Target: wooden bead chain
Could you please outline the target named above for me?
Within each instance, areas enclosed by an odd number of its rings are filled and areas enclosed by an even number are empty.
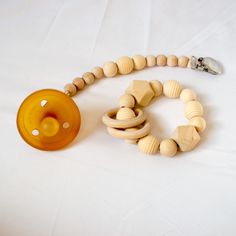
[[[154,80],[150,82],[142,80],[134,80],[127,89],[124,95],[121,96],[119,100],[119,107],[111,110],[105,113],[102,119],[107,128],[108,133],[113,137],[125,139],[128,143],[138,144],[139,149],[146,154],[154,154],[160,151],[160,154],[171,157],[175,155],[178,150],[184,152],[192,150],[200,141],[199,133],[203,132],[206,127],[206,122],[202,116],[204,112],[203,107],[199,101],[198,103],[196,93],[190,89],[183,89],[180,83],[174,80],[167,81],[163,85],[159,80]],[[172,99],[179,98],[185,103],[184,113],[186,118],[189,120],[188,125],[178,126],[171,138],[165,139],[160,142],[159,139],[150,134],[151,130],[151,127],[146,115],[140,106],[145,107],[151,102],[151,100],[162,95]]]
[[[164,155],[173,156],[177,152],[177,147],[182,151],[186,151],[191,149],[196,145],[200,138],[198,134],[205,129],[205,122],[202,117],[203,113],[203,109],[200,103],[196,101],[196,95],[192,90],[186,89],[183,90],[179,83],[175,81],[170,81],[163,85],[158,81],[134,81],[130,86],[127,91],[120,99],[120,108],[111,110],[104,115],[103,121],[108,127],[108,132],[112,135],[116,137],[122,138],[132,143],[138,143],[140,149],[146,153],[155,153],[160,147],[160,153]],[[60,91],[52,89],[45,89],[37,91],[29,95],[22,103],[17,114],[17,127],[20,134],[25,141],[32,146],[38,149],[45,150],[56,150],[64,147],[70,143],[76,136],[79,132],[81,121],[79,109],[71,97],[75,95],[89,85],[93,84],[96,79],[101,79],[105,77],[114,77],[117,75],[126,75],[134,71],[138,71],[147,67],[162,66],[189,68],[200,71],[205,71],[214,74],[218,74],[222,73],[222,67],[218,62],[211,58],[193,57],[189,58],[185,56],[178,57],[174,55],[164,56],[166,55],[149,55],[145,57],[141,55],[136,55],[132,57],[124,56],[120,58],[115,62],[111,61],[106,62],[102,67],[95,67],[89,72],[84,73],[81,77],[77,77],[73,79],[72,83],[66,84],[64,88],[64,94]],[[163,140],[159,146],[159,141],[149,133],[151,128],[146,115],[137,105],[146,107],[153,98],[159,96],[163,93],[166,96],[172,98],[180,98],[185,104],[185,115],[189,122],[189,126],[181,126],[177,128],[176,135],[171,139]]]

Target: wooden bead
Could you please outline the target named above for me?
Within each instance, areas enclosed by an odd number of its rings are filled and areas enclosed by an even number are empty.
[[[157,97],[161,95],[163,91],[163,87],[161,82],[157,80],[153,80],[150,82],[151,88],[152,88],[154,92],[154,96]]]
[[[200,102],[196,101],[190,101],[185,104],[185,107],[184,109],[185,117],[190,120],[192,118],[197,116],[201,116],[205,113],[204,112],[203,108]]]
[[[154,96],[154,93],[151,87],[149,82],[148,81],[140,80],[134,80],[127,89],[126,92],[128,94],[129,94],[133,95],[138,105],[143,106],[147,106],[150,102]]]
[[[178,58],[178,66],[184,68],[186,68],[188,64],[189,60],[189,58],[185,56],[182,56]]]
[[[134,67],[134,63],[132,59],[129,57],[125,56],[120,58],[119,58],[116,63],[117,63],[117,65],[119,73],[125,75],[130,73],[130,71],[131,73]]]
[[[111,61],[107,62],[103,65],[104,76],[105,75],[107,77],[115,77],[113,76],[117,75],[118,69],[116,63],[115,63]]]
[[[183,89],[180,95],[180,99],[184,102],[185,102],[185,103],[189,101],[196,100],[197,96],[195,92],[193,90],[189,89]]]
[[[178,64],[178,58],[174,55],[169,55],[167,58],[167,65],[171,67],[176,67]]]
[[[136,144],[138,141],[138,139],[125,139],[126,142],[132,144]],[[126,129],[126,131],[130,132],[138,130],[137,128],[130,128]]]
[[[136,116],[135,112],[131,109],[126,107],[122,108],[120,108],[117,113],[116,115],[116,119],[119,120],[128,120],[136,117]]]
[[[172,157],[176,155],[178,148],[176,142],[172,139],[166,139],[162,141],[161,140],[160,147],[160,154],[166,156]]]
[[[140,139],[139,138],[138,145],[139,149],[143,152],[147,154],[153,154],[157,153],[159,147],[159,143],[160,143],[158,139],[155,137],[151,135],[147,135],[149,136],[144,137]]]
[[[72,83],[68,83],[70,84],[66,84],[64,88],[65,92],[69,93],[70,96],[74,96],[75,95],[77,91],[76,86]]]
[[[167,57],[164,55],[158,55],[156,61],[157,66],[166,66],[167,62]]]
[[[135,105],[135,100],[133,96],[129,94],[125,94],[121,96],[119,100],[119,105],[120,107],[124,107],[133,108]]]
[[[201,117],[200,117],[196,116],[198,117],[193,117],[193,118],[189,120],[189,125],[190,125],[194,126],[199,133],[203,132],[205,130],[206,126],[206,121]]]
[[[85,72],[87,73],[84,73],[82,77],[86,84],[89,85],[93,84],[95,80],[95,79],[94,75],[90,72]]]
[[[163,85],[163,92],[166,97],[173,98],[178,98],[180,95],[182,88],[182,87],[178,81],[174,80],[170,80],[166,82]]]
[[[146,65],[146,60],[144,56],[140,55],[135,55],[134,57],[133,55],[134,69],[137,70],[142,70]]]
[[[104,77],[104,73],[102,68],[100,67],[94,67],[91,72],[92,72],[97,79],[100,79]]]
[[[192,150],[199,142],[200,141],[200,137],[194,126],[191,126],[188,125],[184,126],[178,126],[174,133],[172,137],[178,145],[180,150],[183,151],[183,152]]]
[[[148,55],[147,57],[146,55],[146,59],[147,65],[148,67],[152,67],[156,65],[156,57],[153,55]]]
[[[73,80],[73,84],[77,87],[77,90],[81,90],[85,87],[85,83],[83,79],[79,77],[77,77]]]

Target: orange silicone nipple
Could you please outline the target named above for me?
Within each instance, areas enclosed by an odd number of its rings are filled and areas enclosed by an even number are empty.
[[[17,116],[17,125],[19,132],[24,140],[29,144],[34,147],[38,149],[45,150],[56,150],[62,148],[70,143],[76,136],[79,131],[81,122],[79,109],[73,100],[68,96],[62,92],[56,90],[50,89],[45,89],[34,92],[30,95],[24,100],[19,109]]]

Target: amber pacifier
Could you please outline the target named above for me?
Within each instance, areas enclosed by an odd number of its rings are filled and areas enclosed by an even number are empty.
[[[43,89],[35,92],[30,95],[24,100],[19,109],[17,116],[17,126],[20,134],[25,141],[30,145],[38,149],[45,150],[55,150],[60,149],[64,147],[70,143],[76,136],[79,131],[80,127],[81,120],[80,116],[80,112],[77,106],[73,100],[67,95],[57,90],[49,89]]]

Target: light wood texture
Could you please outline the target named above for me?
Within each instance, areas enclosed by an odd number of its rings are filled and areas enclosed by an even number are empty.
[[[77,87],[77,90],[81,90],[85,87],[85,83],[83,79],[79,77],[76,77],[73,81],[72,83]]]
[[[117,128],[121,128],[123,129],[135,127],[141,124],[147,119],[147,115],[140,109],[135,109],[136,117],[130,120],[117,120],[112,117],[116,116],[117,112],[119,109],[118,107],[107,112],[103,115],[102,120],[105,125],[109,127]]]
[[[146,60],[144,56],[140,55],[135,55],[134,57],[133,55],[133,59],[132,57],[134,64],[134,69],[137,70],[141,70],[145,68],[146,64]]]
[[[175,131],[172,137],[178,145],[180,150],[183,151],[183,152],[192,150],[198,144],[200,140],[200,137],[194,126],[191,126],[188,125],[184,126],[178,126]]]
[[[134,80],[127,89],[126,92],[128,94],[130,94],[134,96],[136,100],[137,104],[141,105],[142,106],[147,106],[150,102],[154,96],[154,93],[148,81],[140,80]]]
[[[167,58],[167,65],[171,67],[176,67],[178,64],[178,58],[174,55],[169,55]]]
[[[115,77],[113,76],[117,75],[118,69],[116,63],[112,62],[113,61],[110,61],[106,62],[103,66],[103,71],[105,76],[108,77]]]
[[[195,100],[197,99],[197,95],[196,94],[193,90],[189,89],[183,89],[181,92],[180,97],[181,101],[186,102],[184,103]]]
[[[157,97],[161,95],[163,91],[163,86],[161,82],[157,80],[152,80],[150,83],[151,87],[154,92],[154,96]]]
[[[188,64],[189,60],[189,58],[185,56],[182,56],[178,58],[178,66],[184,68],[186,68]]]
[[[136,117],[135,113],[132,109],[125,107],[124,108],[120,108],[117,113],[116,115],[116,119],[119,120],[128,120]]]
[[[135,139],[125,139],[125,142],[131,144],[137,144],[138,140],[137,138]],[[125,130],[128,132],[131,131],[136,131],[139,129],[135,128],[129,128]]]
[[[162,141],[161,140],[160,147],[160,154],[165,156],[172,157],[176,155],[178,148],[177,144],[176,143],[173,139],[166,139]]]
[[[205,119],[204,119],[201,117],[193,117],[193,118],[189,120],[189,125],[190,125],[194,126],[199,133],[200,133],[204,131],[206,127],[206,123]]]
[[[147,57],[146,55],[146,59],[147,65],[148,67],[152,67],[156,65],[156,57],[153,55],[148,55]]]
[[[185,117],[190,120],[192,118],[198,116],[203,116],[204,112],[203,107],[200,102],[196,101],[190,101],[185,104],[185,107],[184,109]]]
[[[107,127],[107,130],[110,135],[117,138],[126,139],[138,139],[143,137],[149,134],[151,129],[150,123],[149,122],[145,122],[143,126],[139,129],[138,130],[128,131],[114,128],[110,127]]]
[[[182,88],[181,84],[178,81],[174,80],[170,80],[166,82],[163,85],[163,93],[166,97],[173,98],[178,98],[180,95]]]
[[[87,73],[84,73],[82,77],[86,84],[89,85],[93,84],[95,80],[95,79],[94,75],[90,72],[85,72]]]
[[[119,105],[120,107],[124,107],[133,108],[135,105],[135,99],[132,95],[128,94],[126,94],[122,95],[119,99]]]
[[[65,93],[66,92],[67,94],[68,92],[70,96],[74,96],[76,94],[77,90],[75,85],[71,83],[67,84],[64,86]]]
[[[158,152],[159,144],[160,143],[158,139],[155,137],[151,135],[147,135],[149,136],[144,137],[140,139],[139,138],[138,145],[139,149],[143,152],[147,154],[154,154]]]
[[[167,64],[167,57],[164,55],[158,55],[156,61],[157,66],[166,66]]]
[[[102,68],[100,67],[94,67],[91,72],[92,72],[97,79],[100,79],[104,77],[104,73]]]
[[[117,63],[117,65],[119,73],[125,75],[130,73],[130,71],[131,73],[134,67],[134,63],[132,59],[129,57],[125,56],[120,58],[119,58],[116,63]]]

